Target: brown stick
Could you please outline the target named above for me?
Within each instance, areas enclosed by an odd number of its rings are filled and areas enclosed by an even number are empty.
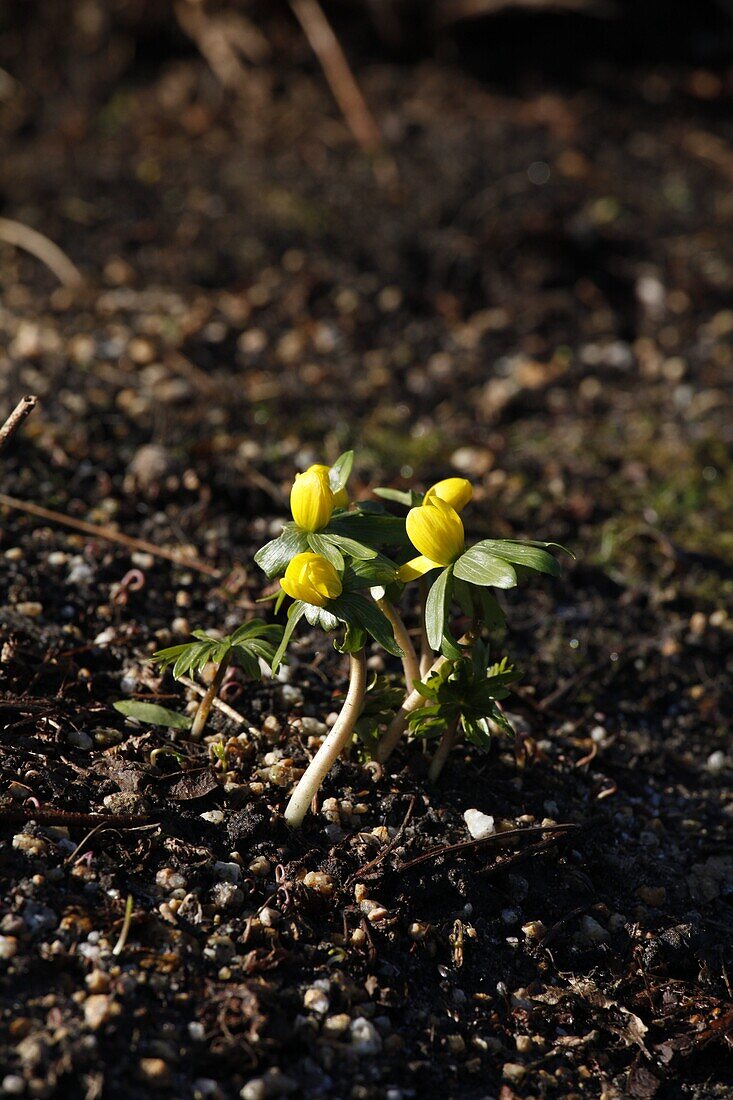
[[[241,714],[224,701],[215,696],[211,705],[225,715],[238,724],[248,727],[251,723]],[[206,695],[206,689],[187,676],[184,675],[179,677],[179,682],[203,697]]]
[[[81,286],[84,280],[80,271],[58,246],[41,233],[19,222],[10,219],[0,218],[0,240],[29,253],[42,262],[57,278],[62,285],[74,288]]]
[[[6,447],[27,417],[31,414],[38,402],[38,397],[35,395],[25,395],[19,402],[0,429],[0,452]]]
[[[492,834],[482,839],[462,842],[433,848],[412,860],[396,868],[400,873],[444,855],[455,854],[473,849],[477,851],[486,847],[525,837],[540,834],[560,835],[579,828],[575,822],[550,826],[533,826],[514,829]]]
[[[290,0],[290,5],[303,30],[305,35],[319,62],[336,101],[355,140],[364,151],[370,154],[376,153],[382,147],[382,137],[376,122],[353,75],[343,51],[320,5],[317,0]]]
[[[186,557],[173,551],[167,550],[147,541],[128,536],[108,526],[97,525],[0,493],[0,506],[17,509],[54,523],[58,523],[94,537],[121,544],[129,549],[144,552],[162,558],[182,567],[193,569],[217,579],[222,576],[221,571],[198,559]]]

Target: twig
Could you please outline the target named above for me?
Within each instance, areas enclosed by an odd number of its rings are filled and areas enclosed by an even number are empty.
[[[401,873],[421,864],[445,855],[455,854],[473,849],[477,851],[497,843],[502,843],[519,838],[541,834],[561,835],[566,832],[575,830],[580,827],[572,822],[553,826],[533,826],[508,830],[477,840],[467,841],[434,848],[395,869]]]
[[[215,696],[211,705],[231,719],[241,725],[249,726],[250,724],[242,715],[228,704]],[[207,693],[207,689],[198,684],[187,676],[180,676],[178,681],[204,698]]]
[[[48,521],[61,524],[94,537],[118,543],[130,549],[148,553],[183,567],[193,569],[217,579],[222,576],[221,571],[195,558],[190,558],[141,539],[128,536],[108,526],[97,525],[0,493],[0,505],[20,510]]]
[[[402,823],[392,839],[379,852],[376,857],[349,876],[346,883],[347,887],[352,882],[366,876],[368,872],[372,870],[381,863],[397,844],[403,835],[411,819],[416,800],[416,795],[411,796],[408,808]]]
[[[96,814],[71,811],[49,807],[20,806],[22,807],[0,807],[0,827],[4,824],[22,824],[29,821],[34,821],[41,825],[52,825],[73,827],[77,826],[89,828],[102,824],[118,827],[130,827],[146,823],[149,819],[149,815],[103,814]]]
[[[216,77],[224,87],[239,92],[251,85],[251,76],[238,55],[243,54],[253,63],[264,60],[269,53],[269,45],[263,35],[248,21],[239,15],[211,17],[205,13],[201,4],[180,0],[174,6],[175,15],[182,29],[196,44],[200,52]]]
[[[76,288],[82,285],[84,281],[81,272],[57,245],[41,233],[19,222],[5,218],[0,218],[0,240],[10,245],[26,251],[44,264],[58,279],[61,284],[67,287]]]
[[[552,836],[513,853],[505,859],[499,860],[480,869],[477,874],[488,876],[502,871],[528,858],[540,853],[550,847],[565,834],[560,833],[559,836]]]
[[[38,403],[38,397],[35,395],[25,395],[19,402],[0,429],[0,452],[5,448],[21,425],[32,412]]]
[[[301,27],[322,68],[328,83],[354,139],[367,154],[374,154],[382,148],[382,137],[376,122],[353,75],[343,51],[320,5],[317,0],[290,0],[290,5]]]

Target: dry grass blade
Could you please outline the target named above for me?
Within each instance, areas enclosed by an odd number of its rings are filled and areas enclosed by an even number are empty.
[[[46,266],[57,278],[62,285],[71,288],[76,288],[82,285],[84,281],[81,272],[57,245],[41,233],[19,222],[5,218],[0,218],[0,241],[21,249],[32,255]]]

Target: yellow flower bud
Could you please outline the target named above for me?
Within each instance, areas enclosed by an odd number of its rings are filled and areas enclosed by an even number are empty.
[[[328,524],[335,506],[333,493],[330,487],[328,467],[321,465],[313,465],[303,473],[297,475],[291,490],[290,501],[291,510],[295,523],[302,529],[309,532],[318,531]]]
[[[427,490],[423,503],[427,504],[436,497],[453,507],[457,512],[461,511],[471,499],[473,494],[473,487],[466,478],[452,477],[437,482]]]
[[[284,576],[280,582],[282,589],[292,598],[319,607],[324,607],[329,599],[334,599],[342,593],[342,582],[333,565],[322,556],[311,552],[304,552],[295,556],[288,565]]]
[[[457,559],[464,550],[465,538],[463,524],[456,510],[437,496],[432,496],[430,501],[409,511],[406,522],[407,533],[415,548],[420,552],[420,556],[403,565],[398,572],[398,579],[405,582],[426,573],[431,569],[447,566]]]
[[[334,495],[334,508],[348,508],[349,500],[348,492],[346,488],[340,488]]]

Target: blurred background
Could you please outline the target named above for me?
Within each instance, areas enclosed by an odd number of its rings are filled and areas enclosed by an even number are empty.
[[[363,484],[458,472],[476,481],[484,529],[565,537],[622,583],[656,583],[664,557],[693,602],[730,593],[733,310],[731,303],[733,5],[725,0],[632,3],[625,0],[391,0],[273,3],[184,0],[69,0],[6,5],[0,16],[0,271],[0,401],[8,407],[22,391],[38,391],[44,402],[28,429],[34,448],[10,474],[16,494],[133,524],[136,533],[189,540],[212,554],[247,541],[252,513],[278,513],[293,465],[356,444]],[[14,239],[18,224],[40,232],[66,255],[36,258]]]
[[[0,5],[0,424],[24,392],[42,400],[0,459],[0,796],[77,810],[152,806],[165,825],[154,833],[105,831],[90,851],[31,878],[26,853],[38,851],[35,834],[4,846],[9,918],[22,906],[30,931],[0,987],[15,1073],[36,1076],[23,1096],[129,1097],[131,1079],[138,1095],[251,1098],[286,1094],[246,1078],[278,1065],[321,1097],[571,1095],[693,1097],[730,1094],[730,1071],[718,1047],[730,1023],[731,813],[730,719],[733,697],[733,0],[238,0],[27,0]],[[556,582],[541,578],[508,594],[509,626],[497,643],[525,672],[512,706],[521,724],[516,759],[498,738],[488,759],[456,751],[439,789],[427,792],[411,748],[377,786],[346,764],[327,789],[375,799],[363,823],[406,827],[406,795],[426,845],[465,836],[464,810],[483,806],[507,820],[582,822],[566,858],[528,861],[505,880],[432,864],[420,887],[378,884],[378,901],[442,926],[440,955],[398,932],[376,933],[379,955],[331,951],[323,927],[346,929],[345,889],[315,915],[285,966],[276,936],[221,968],[199,948],[213,927],[249,944],[249,909],[224,917],[209,905],[195,935],[157,915],[162,861],[179,867],[204,900],[209,865],[237,848],[297,867],[303,854],[272,810],[286,789],[250,783],[272,742],[299,760],[306,750],[295,718],[324,719],[342,682],[339,659],[319,632],[304,632],[293,647],[293,683],[247,686],[240,703],[265,738],[241,750],[243,787],[203,787],[227,812],[203,816],[197,793],[172,794],[169,769],[208,760],[190,744],[149,775],[161,731],[131,731],[111,705],[123,693],[185,707],[182,688],[153,674],[149,654],[198,628],[229,630],[258,610],[264,582],[251,552],[281,530],[294,471],[350,448],[355,447],[354,498],[381,484],[420,487],[455,473],[472,479],[475,501],[464,513],[469,535],[557,540],[576,552]],[[400,1034],[384,1041],[386,1094],[368,1058],[358,1066],[304,1019],[298,987],[344,968]],[[153,955],[128,945],[118,986],[125,1011],[103,1027],[89,929],[120,929],[127,891],[135,891],[134,939],[146,935]],[[307,859],[343,875],[345,842],[326,852],[313,817]],[[578,988],[576,1000],[524,999],[542,980]],[[479,939],[464,943],[461,921],[474,903]],[[155,551],[132,552],[124,537],[147,538]],[[171,566],[159,548],[200,561]],[[373,857],[352,849],[354,875]]]

